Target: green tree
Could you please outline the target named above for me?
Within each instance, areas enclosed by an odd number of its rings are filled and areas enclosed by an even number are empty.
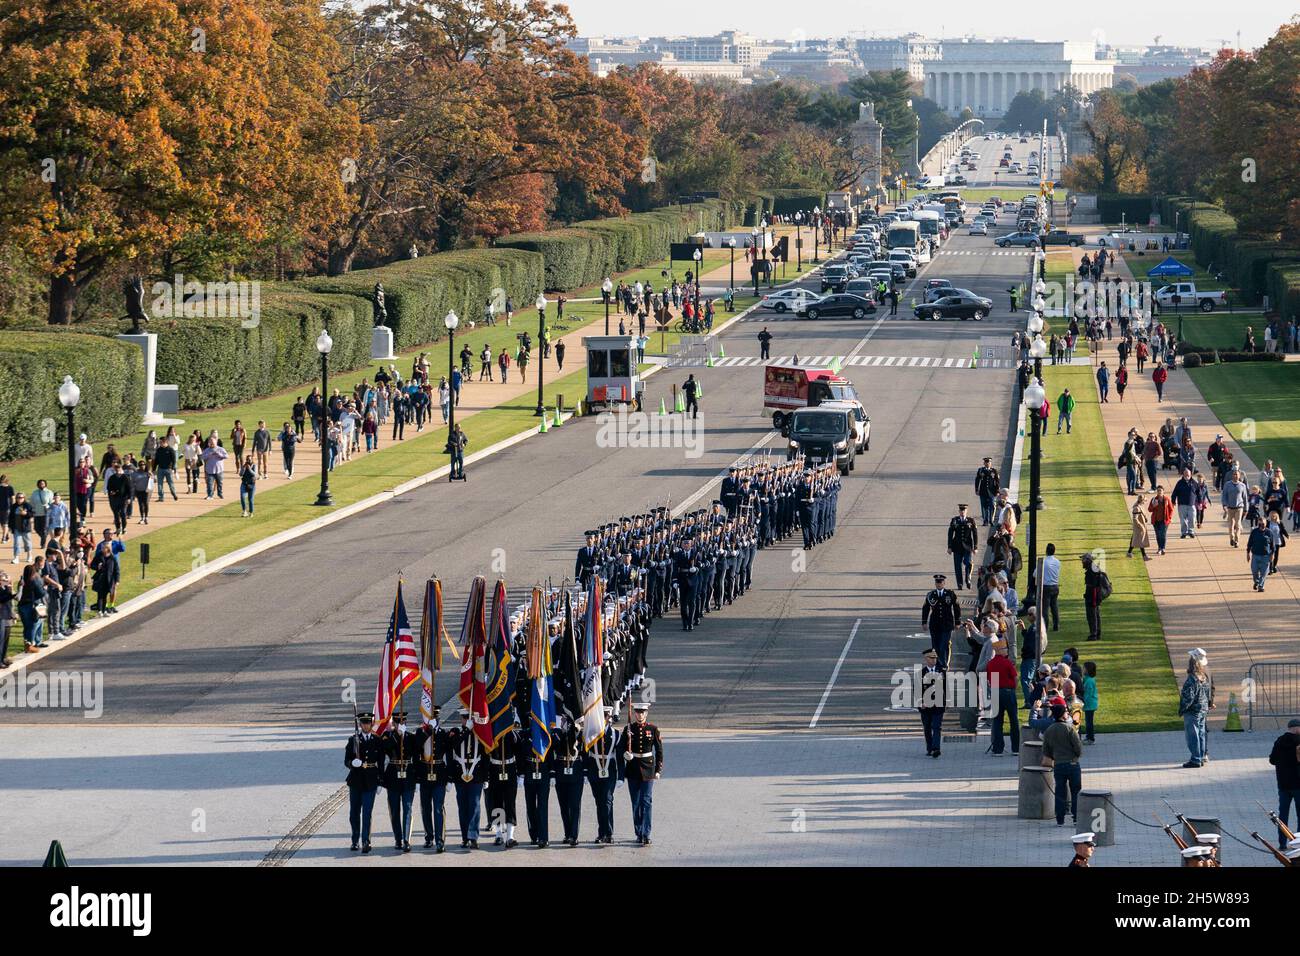
[[[906,70],[897,69],[890,71],[874,71],[850,80],[845,87],[845,92],[857,102],[874,103],[876,120],[883,126],[883,142],[888,153],[895,157],[910,157],[917,135],[917,116],[909,102],[913,97],[913,81]]]

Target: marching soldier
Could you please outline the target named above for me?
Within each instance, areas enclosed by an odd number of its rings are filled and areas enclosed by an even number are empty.
[[[994,503],[1001,487],[1000,474],[997,468],[993,466],[991,457],[984,457],[982,466],[978,469],[975,478],[975,490],[981,502],[982,525],[987,526],[993,521]]]
[[[971,587],[971,579],[973,556],[978,546],[978,531],[974,519],[968,515],[968,504],[958,504],[958,514],[951,519],[947,533],[947,552],[952,555],[955,575],[957,580],[956,590]]]
[[[677,584],[683,631],[692,631],[697,622],[696,607],[695,580],[698,572],[697,557],[693,538],[688,534],[683,536],[681,547],[675,553],[673,559],[674,576]]]
[[[797,490],[799,523],[803,536],[803,550],[811,550],[815,543],[815,507],[816,501],[815,488],[812,469],[807,469],[799,481]]]
[[[650,705],[646,702],[637,702],[632,705],[633,719],[623,737],[624,772],[628,785],[632,808],[633,823],[639,846],[651,845],[652,802],[654,782],[661,777],[663,765],[663,747],[660,733],[657,727],[647,721],[646,716]]]
[[[505,733],[488,755],[490,773],[487,783],[487,805],[489,821],[495,834],[494,844],[508,849],[517,845],[514,835],[516,825],[518,774],[516,755],[520,746],[517,716],[515,726]]]
[[[349,791],[350,802],[349,815],[351,830],[351,851],[357,851],[360,843],[361,853],[371,852],[370,833],[374,801],[381,777],[384,758],[384,749],[380,738],[373,733],[374,713],[366,712],[358,715],[359,731],[350,737],[345,747],[344,763],[348,770],[346,781]]]
[[[946,670],[934,648],[927,648],[923,653],[916,704],[921,718],[928,756],[936,758],[941,757],[942,723],[946,705]]]
[[[440,707],[434,706],[432,724],[425,724],[420,758],[415,766],[425,838],[424,845],[426,849],[436,844],[436,853],[444,853],[445,831],[445,793],[450,774],[448,766],[447,733],[440,725]]]
[[[938,652],[938,660],[946,671],[950,662],[950,646],[952,633],[958,623],[960,616],[960,607],[956,594],[945,587],[946,576],[942,574],[934,574],[935,587],[926,594],[921,613],[923,627],[928,625],[933,647]]]
[[[722,479],[720,491],[720,501],[714,503],[725,507],[728,517],[735,517],[739,502],[739,484],[738,473],[739,469],[735,466],[729,466],[728,475]]]
[[[523,777],[526,819],[530,842],[541,849],[549,846],[549,801],[551,785],[551,768],[549,759],[537,760],[533,751],[531,741],[531,713],[529,722],[521,736],[518,758],[518,767]],[[552,623],[552,633],[559,629]]]
[[[474,731],[469,710],[460,707],[459,712],[464,725],[450,730],[448,736],[448,753],[451,760],[451,771],[454,775],[459,823],[462,839],[462,848],[477,849],[480,824],[482,795],[483,787],[490,773],[487,755]]]
[[[599,561],[599,549],[597,543],[597,531],[586,531],[586,545],[578,550],[575,566],[574,578],[585,588],[589,586],[591,577],[595,570]]]
[[[383,777],[396,851],[410,852],[409,836],[412,823],[412,809],[416,788],[416,775],[414,767],[421,752],[425,737],[421,731],[409,732],[406,711],[395,711],[392,715],[392,727],[381,737],[386,758]]]
[[[1085,832],[1073,835],[1072,840],[1075,855],[1068,866],[1072,868],[1090,868],[1090,862],[1095,846],[1095,832]]]
[[[581,738],[577,727],[563,714],[557,718],[558,727],[554,733],[551,754],[551,768],[564,831],[564,841],[567,845],[576,847],[579,839],[583,785],[581,746]]]
[[[606,724],[605,732],[586,753],[584,760],[587,779],[595,802],[598,830],[596,844],[613,844],[613,832],[614,795],[620,771],[619,750],[622,735],[614,728],[614,707],[606,705],[604,709]]]

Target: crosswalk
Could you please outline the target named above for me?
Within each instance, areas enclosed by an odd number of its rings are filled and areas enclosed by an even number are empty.
[[[1001,256],[1023,256],[1032,255],[1032,250],[1024,247],[1020,247],[1012,249],[993,249],[959,250],[941,249],[935,255],[943,256],[960,255]]]
[[[931,368],[969,368],[971,363],[971,358],[915,356],[855,355],[849,356],[818,355],[797,357],[799,367],[829,367],[838,360],[840,367]],[[791,365],[796,357],[787,355],[765,360],[751,356],[714,357],[713,368],[728,368],[751,367],[769,364]],[[1008,360],[980,360],[979,368],[1012,368],[1015,363]]]

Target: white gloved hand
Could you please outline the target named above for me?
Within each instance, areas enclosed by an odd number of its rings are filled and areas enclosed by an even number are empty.
[[[353,768],[360,768],[362,765],[362,761],[358,758],[354,758],[351,763]]]

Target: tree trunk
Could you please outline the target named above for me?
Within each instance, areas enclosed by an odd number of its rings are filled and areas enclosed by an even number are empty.
[[[72,275],[66,273],[51,279],[49,291],[49,300],[48,323],[54,325],[71,325],[73,320],[73,309],[80,291],[77,286]]]
[[[327,271],[328,276],[339,276],[350,272],[359,245],[354,242],[345,244],[331,243],[328,254]]]

